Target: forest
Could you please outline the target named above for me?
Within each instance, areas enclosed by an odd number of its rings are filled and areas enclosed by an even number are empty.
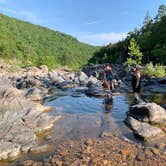
[[[78,40],[69,35],[40,26],[36,25],[13,18],[0,14],[0,58],[6,61],[12,60],[14,62],[20,62],[21,67],[34,66],[39,66],[43,64],[47,65],[51,69],[60,66],[66,65],[73,69],[78,69],[83,65],[87,63],[87,62],[99,48],[94,46],[79,42]]]
[[[89,60],[89,64],[108,63],[118,63],[120,64],[126,62],[130,57],[129,53],[130,51],[129,46],[131,43],[131,41],[136,43],[135,44],[140,48],[134,48],[132,49],[136,49],[132,51],[136,52],[140,51],[142,55],[141,62],[141,63],[145,64],[149,63],[166,65],[166,6],[164,5],[160,5],[158,9],[158,12],[156,16],[152,19],[149,13],[150,12],[147,12],[143,21],[142,27],[140,29],[136,28],[132,32],[128,32],[128,34],[126,38],[125,39],[114,44],[110,44],[106,46],[100,48],[100,50]],[[135,58],[134,56],[133,59]]]

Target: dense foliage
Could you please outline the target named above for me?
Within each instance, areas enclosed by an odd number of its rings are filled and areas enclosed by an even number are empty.
[[[88,60],[92,57],[94,53],[98,48],[84,43],[79,42],[78,40],[68,35],[39,26],[26,22],[20,21],[16,19],[8,17],[0,13],[0,58],[8,60],[14,59],[16,61],[21,61],[22,66],[38,66],[42,64],[45,64],[52,68],[57,66],[66,65],[74,69],[77,69],[83,65],[87,63]]]
[[[159,63],[165,65],[166,63],[166,6],[161,4],[158,10],[158,13],[154,19],[151,19],[149,13],[146,14],[145,19],[141,28],[140,29],[136,29],[132,32],[129,32],[127,37],[124,40],[114,44],[110,44],[104,47],[100,48],[100,50],[99,51],[95,53],[94,57],[89,60],[89,63],[103,63],[107,62],[112,63],[122,63],[126,61],[130,57],[129,53],[130,51],[128,48],[131,39],[134,38],[137,43],[140,47],[140,52],[144,53],[143,54],[143,59],[142,61],[144,64],[152,62],[155,64]]]
[[[151,61],[150,63],[146,64],[145,67],[142,72],[143,75],[150,76],[150,77],[153,76],[160,77],[164,77],[165,75],[165,70],[164,66],[156,64],[157,65],[153,65]]]

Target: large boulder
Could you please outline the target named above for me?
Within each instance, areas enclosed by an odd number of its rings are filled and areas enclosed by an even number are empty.
[[[76,82],[78,79],[79,81],[82,85],[86,85],[88,82],[88,76],[83,72],[81,71],[77,73],[75,78]]]
[[[59,117],[55,118],[50,115],[46,112],[51,110],[51,107],[47,106],[43,106],[40,104],[27,99],[24,97],[22,91],[12,87],[11,85],[6,82],[6,85],[1,79],[0,84],[0,160],[10,158],[10,159],[14,158],[20,153],[24,152],[28,152],[34,145],[36,141],[36,134],[52,128],[54,123]]]
[[[27,98],[31,99],[33,101],[39,101],[43,100],[46,96],[46,95],[48,92],[48,90],[44,89],[40,89],[35,87],[31,87],[33,88],[26,89],[24,93],[24,96]]]
[[[137,135],[145,140],[152,139],[156,137],[161,137],[165,135],[163,131],[159,128],[154,126],[152,126],[149,124],[142,122],[139,121],[130,116],[129,116],[126,121],[127,121],[127,122],[136,135]]]
[[[98,87],[93,85],[94,84],[89,84],[88,89],[85,90],[85,94],[90,96],[101,97],[105,97],[106,93],[107,94],[102,87]]]
[[[164,108],[159,105],[158,105],[155,103],[144,103],[140,104],[134,105],[130,107],[130,111],[128,113],[129,116],[131,116],[140,121],[152,123],[150,124],[158,124],[164,126],[166,125],[166,112]]]

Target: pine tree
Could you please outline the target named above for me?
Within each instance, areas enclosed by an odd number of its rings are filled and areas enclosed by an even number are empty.
[[[143,55],[140,51],[140,47],[139,46],[133,37],[130,41],[130,43],[128,47],[129,51],[128,56],[129,54],[129,58],[126,59],[128,60],[124,63],[130,66],[134,66],[138,64],[141,64],[142,59]]]

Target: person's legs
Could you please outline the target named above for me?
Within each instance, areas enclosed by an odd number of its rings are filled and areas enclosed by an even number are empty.
[[[110,88],[110,82],[111,81],[107,80],[107,87],[108,91],[112,90]]]
[[[112,80],[111,83],[111,89],[114,90],[114,84]]]
[[[136,93],[135,91],[134,96],[137,101],[139,98],[139,96],[137,92]]]

